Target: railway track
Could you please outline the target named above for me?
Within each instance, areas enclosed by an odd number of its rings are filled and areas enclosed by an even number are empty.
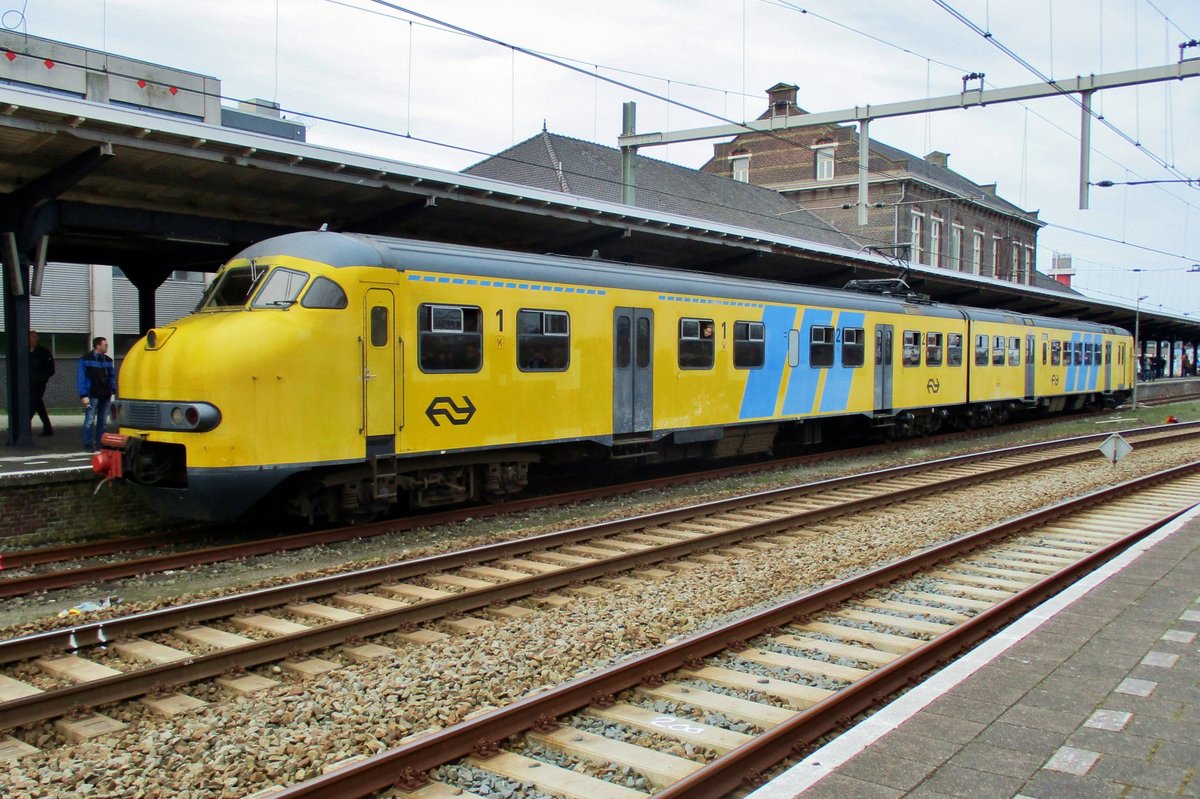
[[[430,641],[430,633],[415,626],[437,621],[464,632],[488,623],[469,612],[503,618],[521,617],[536,611],[508,604],[519,599],[548,607],[572,601],[566,594],[588,595],[587,581],[618,584],[636,577],[654,579],[697,563],[680,564],[679,559],[723,561],[729,555],[799,543],[839,518],[905,502],[906,512],[920,513],[920,500],[968,485],[1094,458],[1095,436],[1046,453],[1044,446],[1025,446],[891,469],[501,543],[110,620],[0,642],[0,662],[13,677],[0,673],[0,729],[9,729],[211,678],[226,679],[232,691],[249,687],[230,675],[270,662],[300,674],[317,673],[334,665],[306,654],[339,646],[349,659],[370,659],[390,651],[361,641],[386,633],[413,642]],[[1187,440],[1200,431],[1175,427],[1142,433],[1139,446]],[[153,699],[163,713],[196,705],[183,693]],[[23,675],[52,675],[54,687],[40,688]],[[113,651],[122,669],[110,666]]]
[[[982,639],[1197,503],[1200,492],[1200,463],[1193,463],[1059,504],[931,549],[556,687],[271,794],[282,799],[387,795],[426,799],[480,796],[465,789],[477,775],[572,799],[633,799],[651,794],[661,798],[715,799],[757,782],[770,767],[804,752],[812,742]]]
[[[24,595],[259,556],[457,522],[463,520],[583,502],[617,494],[648,490],[685,481],[695,482],[799,466],[830,457],[827,452],[759,463],[728,466],[704,471],[524,499],[497,505],[464,508],[375,523],[267,537],[215,546],[183,549],[199,538],[215,539],[238,534],[210,528],[123,539],[0,553],[0,598]],[[172,547],[172,552],[79,565],[69,569],[33,570],[35,566],[136,552],[151,547]],[[893,443],[839,451],[838,456],[853,457],[896,448]],[[1100,441],[1110,433],[1101,433],[1062,441]],[[1125,435],[1135,436],[1164,426],[1124,430]],[[1189,422],[1165,428],[1185,430],[1200,426],[1200,422]]]

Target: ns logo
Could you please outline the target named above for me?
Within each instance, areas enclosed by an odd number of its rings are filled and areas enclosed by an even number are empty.
[[[434,426],[442,427],[443,421],[455,426],[466,425],[471,421],[477,409],[468,396],[463,395],[459,404],[451,397],[441,396],[433,398],[425,410],[425,415]]]

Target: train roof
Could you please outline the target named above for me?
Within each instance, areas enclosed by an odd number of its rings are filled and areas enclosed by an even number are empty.
[[[234,260],[283,254],[320,262],[335,267],[376,266],[394,269],[452,273],[469,272],[480,276],[652,291],[667,295],[701,295],[753,302],[827,306],[831,305],[854,310],[902,313],[917,306],[928,316],[1038,325],[1044,327],[1115,333],[1126,332],[1119,328],[1087,322],[937,303],[912,299],[764,280],[567,256],[535,254],[364,234],[305,231],[267,239],[244,249]]]

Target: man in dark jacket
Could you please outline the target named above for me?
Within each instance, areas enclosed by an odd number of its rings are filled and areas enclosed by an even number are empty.
[[[83,433],[83,446],[86,451],[94,451],[99,449],[110,404],[117,391],[115,364],[107,354],[109,347],[107,338],[97,337],[92,340],[93,350],[79,358],[77,370],[77,390],[85,410]]]
[[[30,421],[36,414],[42,422],[42,436],[53,436],[53,428],[44,401],[44,394],[49,380],[55,373],[55,364],[53,356],[47,348],[39,344],[39,334],[31,330],[29,334],[29,370],[30,392]]]

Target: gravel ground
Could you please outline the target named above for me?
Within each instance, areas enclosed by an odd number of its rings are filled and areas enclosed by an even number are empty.
[[[738,556],[725,563],[618,590],[517,622],[496,623],[483,632],[424,646],[401,645],[395,655],[371,664],[353,664],[335,651],[316,654],[341,664],[340,669],[306,681],[292,679],[277,666],[254,670],[282,684],[250,697],[228,698],[209,683],[189,688],[187,693],[214,702],[207,708],[169,720],[157,719],[140,705],[126,702],[108,709],[106,714],[131,724],[124,732],[78,745],[65,745],[49,723],[22,730],[16,736],[47,751],[6,765],[0,776],[0,795],[39,797],[92,796],[181,797],[239,797],[274,784],[289,784],[318,774],[330,763],[393,746],[407,735],[456,722],[481,707],[502,705],[528,693],[850,574],[1055,501],[1196,458],[1194,443],[1136,451],[1116,467],[1099,460],[1025,478],[1003,480],[946,498],[926,500],[862,520],[848,519],[833,531],[813,534],[800,544]],[[355,547],[340,545],[330,552],[287,555],[178,577],[189,590],[255,584],[362,555]],[[512,536],[514,522],[488,520],[477,527],[461,524],[456,532],[423,531],[406,537],[407,549],[389,553],[396,558]],[[647,494],[596,508],[603,515],[616,515],[635,507],[692,501],[706,490],[721,493],[730,487],[688,489],[682,499]],[[525,515],[526,535],[560,522],[555,511]],[[526,787],[496,782],[494,794],[535,795]],[[370,558],[372,545],[387,548],[381,540],[364,542]],[[379,643],[398,643],[385,635]]]

